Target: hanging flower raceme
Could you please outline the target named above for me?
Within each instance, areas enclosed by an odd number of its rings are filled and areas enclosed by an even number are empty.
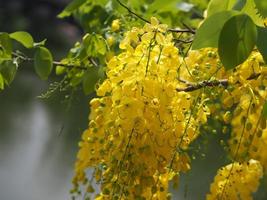
[[[94,179],[100,184],[101,192],[96,198],[101,199],[168,199],[168,184],[169,180],[190,169],[190,159],[186,152],[189,145],[198,135],[198,126],[191,110],[192,106],[198,104],[198,99],[184,92],[177,92],[176,88],[178,84],[178,69],[181,63],[177,48],[172,41],[172,35],[166,31],[168,27],[159,24],[156,19],[152,17],[151,24],[147,24],[142,28],[134,28],[126,34],[120,45],[123,52],[110,60],[107,66],[107,78],[97,89],[98,98],[93,99],[90,103],[91,109],[89,128],[83,134],[76,164],[74,183],[77,188],[79,183],[87,183],[86,170],[94,167]],[[91,185],[88,190],[92,191]]]
[[[207,195],[207,199],[221,200],[228,199],[252,199],[251,193],[256,191],[259,184],[258,180],[262,175],[261,165],[267,172],[267,152],[266,148],[267,140],[266,118],[263,117],[263,107],[266,101],[267,96],[266,85],[267,87],[266,76],[266,68],[263,60],[259,52],[254,51],[247,61],[237,67],[233,70],[225,71],[219,60],[215,49],[208,48],[198,51],[190,51],[188,56],[185,60],[187,65],[181,67],[185,67],[189,70],[181,70],[181,77],[193,82],[200,82],[204,80],[228,80],[227,86],[218,87],[216,91],[212,89],[205,94],[212,98],[222,99],[222,103],[217,111],[224,109],[228,110],[223,115],[219,112],[218,118],[222,120],[231,127],[231,136],[229,142],[230,155],[235,162],[245,163],[252,159],[249,163],[253,165],[238,164],[237,163],[229,165],[218,172],[214,182],[211,187],[211,195]],[[240,174],[239,170],[245,166],[252,169]],[[242,176],[242,181],[235,181]],[[247,187],[252,187],[244,192]],[[210,110],[214,110],[211,105]],[[255,181],[252,180],[255,175]],[[250,166],[257,166],[252,168]]]
[[[267,88],[266,75],[266,68],[263,64],[263,60],[259,52],[253,52],[249,59],[241,65],[237,67],[234,73],[228,78],[234,86],[231,90],[225,91],[223,95],[223,103],[226,108],[234,107],[233,111],[230,116],[230,118],[232,129],[231,137],[229,141],[230,151],[233,158],[238,161],[246,161],[250,159],[254,159],[258,160],[267,172],[267,151],[265,147],[267,143],[266,136],[267,136],[266,119],[263,115],[263,107],[266,101],[267,95],[266,86]]]
[[[262,168],[259,162],[255,160],[250,160],[249,162],[241,163],[236,162],[228,165],[218,170],[217,174],[210,188],[210,194],[207,195],[207,200],[237,200],[241,199],[248,200],[252,200],[252,193],[256,191],[259,185],[259,180],[263,175]]]

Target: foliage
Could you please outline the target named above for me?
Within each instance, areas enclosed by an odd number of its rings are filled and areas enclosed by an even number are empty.
[[[63,88],[82,88],[86,96],[95,92],[97,97],[90,101],[91,110],[88,129],[83,133],[75,167],[73,195],[84,193],[84,198],[107,199],[170,199],[169,181],[177,182],[181,174],[189,171],[191,167],[191,147],[195,140],[200,139],[207,127],[211,127],[213,118],[220,122],[222,129],[218,134],[229,134],[226,146],[227,160],[229,164],[219,169],[206,199],[252,199],[252,193],[257,191],[260,179],[267,173],[267,130],[266,126],[267,114],[267,70],[266,66],[267,54],[266,2],[256,0],[232,0],[222,1],[172,0],[167,2],[159,0],[133,0],[128,2],[105,0],[74,0],[57,16],[61,18],[73,16],[84,29],[84,37],[72,47],[62,61],[54,61],[51,53],[45,45],[45,41],[35,42],[29,33],[22,31],[11,33],[0,33],[0,90],[11,84],[22,62],[33,62],[35,71],[41,79],[46,79],[55,71],[56,75],[62,77],[62,81],[54,83],[43,97],[47,97]],[[25,55],[21,49],[26,49],[30,56]],[[87,170],[94,170],[90,178]],[[18,43],[20,50],[14,50]]]

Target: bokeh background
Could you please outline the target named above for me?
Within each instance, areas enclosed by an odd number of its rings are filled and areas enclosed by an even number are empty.
[[[86,97],[77,91],[72,97],[67,93],[63,93],[44,100],[37,97],[48,89],[49,83],[58,80],[52,77],[49,81],[42,81],[34,74],[32,63],[24,63],[20,68],[15,80],[10,87],[0,93],[0,200],[65,200],[70,199],[69,191],[71,187],[72,172],[81,133],[86,128],[89,109],[87,105],[89,97]],[[72,19],[64,20],[59,20],[56,16],[66,5],[70,1],[58,0],[0,0],[0,32],[12,32],[20,30],[24,30],[30,32],[37,42],[47,38],[47,46],[52,52],[56,60],[60,59],[76,41],[80,39],[82,32],[78,25]]]
[[[11,86],[0,93],[0,200],[64,200],[71,199],[70,191],[74,163],[81,134],[87,126],[89,110],[88,103],[90,97],[86,97],[79,90],[72,94],[66,93],[55,95],[48,99],[36,98],[48,89],[49,83],[57,81],[57,77],[53,77],[47,81],[41,81],[33,72],[33,67],[31,63],[26,63],[20,67],[19,72]],[[47,46],[52,52],[56,61],[63,57],[74,43],[82,37],[82,30],[72,18],[62,20],[55,17],[66,6],[69,0],[0,0],[0,32],[11,32],[22,30],[30,32],[37,42],[47,38]],[[214,134],[206,134],[205,138],[212,142],[206,143],[196,143],[194,149],[203,148],[205,153],[196,153],[190,173],[181,176],[179,190],[170,188],[174,195],[173,199],[190,200],[198,200],[205,199],[205,195],[209,190],[209,186],[218,168],[226,163],[225,157],[217,155],[223,155],[223,147],[219,145],[221,138]],[[266,199],[265,190],[261,188],[262,192],[257,196],[257,200]]]

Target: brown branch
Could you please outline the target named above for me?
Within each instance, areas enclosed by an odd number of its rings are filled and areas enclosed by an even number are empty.
[[[211,80],[209,81],[205,80],[198,83],[194,83],[190,85],[188,85],[189,83],[188,81],[187,84],[188,86],[184,88],[176,88],[176,91],[179,92],[183,92],[181,91],[188,92],[194,91],[200,89],[204,87],[213,87],[223,85],[221,86],[227,87],[228,85],[228,81],[227,79],[223,79],[221,80]]]
[[[256,79],[262,74],[260,73],[254,73],[249,77],[248,76],[247,80],[251,80]]]
[[[171,28],[169,29],[168,30],[168,31],[176,33],[188,33],[195,34],[196,33],[195,30],[194,30],[190,28],[191,29],[181,29],[175,28]]]
[[[213,87],[220,86],[227,87],[229,85],[229,81],[228,79],[212,80],[205,80],[198,83],[193,83],[183,79],[179,78],[179,81],[187,85],[187,87],[181,88],[176,88],[177,93],[178,92],[182,92],[182,91],[186,92],[190,92],[206,87]],[[246,79],[249,80],[254,80],[258,78],[261,74],[262,73],[255,73]],[[239,83],[238,81],[237,83]]]
[[[83,70],[85,70],[88,68],[86,67],[80,66],[68,64],[61,63],[60,61],[52,61],[53,65],[57,65],[68,68],[75,68]],[[32,62],[35,60],[32,58],[30,58],[15,52],[12,52],[12,55],[22,60],[23,61],[28,62]],[[95,62],[95,61],[92,60],[94,59],[90,58],[90,62],[92,63],[93,61],[94,63],[93,65],[97,64]]]
[[[193,42],[192,38],[191,40],[189,40],[175,39],[173,40],[177,43],[183,43],[188,44]]]
[[[191,32],[195,33],[195,30],[193,29],[185,23],[184,22],[182,23],[184,26],[185,27],[190,30],[191,30]]]

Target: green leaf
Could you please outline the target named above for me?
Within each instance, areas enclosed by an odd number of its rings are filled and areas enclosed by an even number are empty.
[[[96,35],[95,37],[94,44],[95,48],[96,48],[98,53],[101,55],[105,55],[105,54],[107,50],[107,45],[104,38],[100,35]]]
[[[12,51],[12,43],[8,33],[0,33],[0,45],[4,50],[7,55],[11,55]]]
[[[235,4],[236,0],[211,0],[209,4],[208,3],[207,13],[207,17],[208,17],[216,13],[228,10],[231,10],[232,8]]]
[[[34,65],[36,73],[38,74],[40,78],[44,80],[47,79],[51,72],[53,67],[53,59],[51,54],[49,50],[44,47],[39,47],[36,51],[34,57]]]
[[[86,0],[73,0],[58,16],[60,18],[62,18],[67,17],[71,15],[73,11],[77,10],[78,8],[86,2]]]
[[[238,10],[238,11],[242,10],[245,5],[247,2],[247,0],[237,0],[236,4],[233,6],[233,10]]]
[[[220,33],[222,28],[227,20],[238,13],[237,11],[223,11],[213,15],[212,17],[207,18],[197,31],[192,45],[192,49],[198,49],[206,47],[218,47],[218,42]]]
[[[12,61],[8,60],[9,61],[3,61],[0,65],[0,71],[4,79],[6,84],[9,85],[14,79],[15,75],[17,71],[17,66]]]
[[[77,73],[72,77],[70,81],[70,85],[74,87],[78,85],[82,82],[84,77],[83,78],[84,72],[83,71],[78,73]]]
[[[83,82],[83,90],[86,95],[93,93],[95,90],[95,85],[98,81],[99,79],[98,72],[98,68],[94,67],[92,67],[88,69],[84,75]]]
[[[86,56],[88,56],[97,57],[101,55],[105,55],[105,54],[107,50],[107,46],[105,40],[101,35],[97,34],[86,34],[83,39],[83,46],[86,51]]]
[[[10,38],[11,38],[17,41],[23,45],[24,47],[28,48],[32,48],[34,45],[34,41],[32,37],[29,33],[23,31],[19,31],[17,32],[16,32],[9,34]]]
[[[259,14],[263,17],[266,18],[267,16],[267,1],[265,0],[254,0],[256,6],[256,10],[257,9]]]
[[[258,33],[257,41],[256,45],[262,56],[266,64],[267,62],[267,28],[259,27],[257,27]]]
[[[256,25],[264,27],[264,22],[263,18],[259,15],[258,9],[257,11],[256,6],[254,0],[247,0],[247,2],[244,7],[241,11],[246,14],[249,15]],[[267,1],[265,0],[260,0],[263,1]]]
[[[3,90],[4,88],[4,80],[2,74],[0,72],[0,90]]]
[[[106,67],[100,66],[98,72],[98,74],[100,82],[105,80],[106,78]]]
[[[265,120],[266,118],[267,120],[267,101],[266,101],[263,106],[262,114]]]
[[[161,12],[159,13],[166,12],[175,12],[178,10],[175,10],[177,4],[177,0],[168,0],[168,3],[164,2],[166,1],[158,0],[154,0],[156,1],[152,1],[154,2],[150,4],[146,12],[149,13],[153,14],[157,13]],[[140,2],[137,3],[140,5]]]
[[[66,67],[64,67],[59,65],[57,66],[56,67],[56,75],[61,75],[66,72]]]
[[[252,51],[256,43],[257,39],[257,30],[256,26],[248,15],[241,14],[232,17],[224,25],[220,35],[219,42],[219,55],[222,63],[227,70],[232,69],[246,60]]]

